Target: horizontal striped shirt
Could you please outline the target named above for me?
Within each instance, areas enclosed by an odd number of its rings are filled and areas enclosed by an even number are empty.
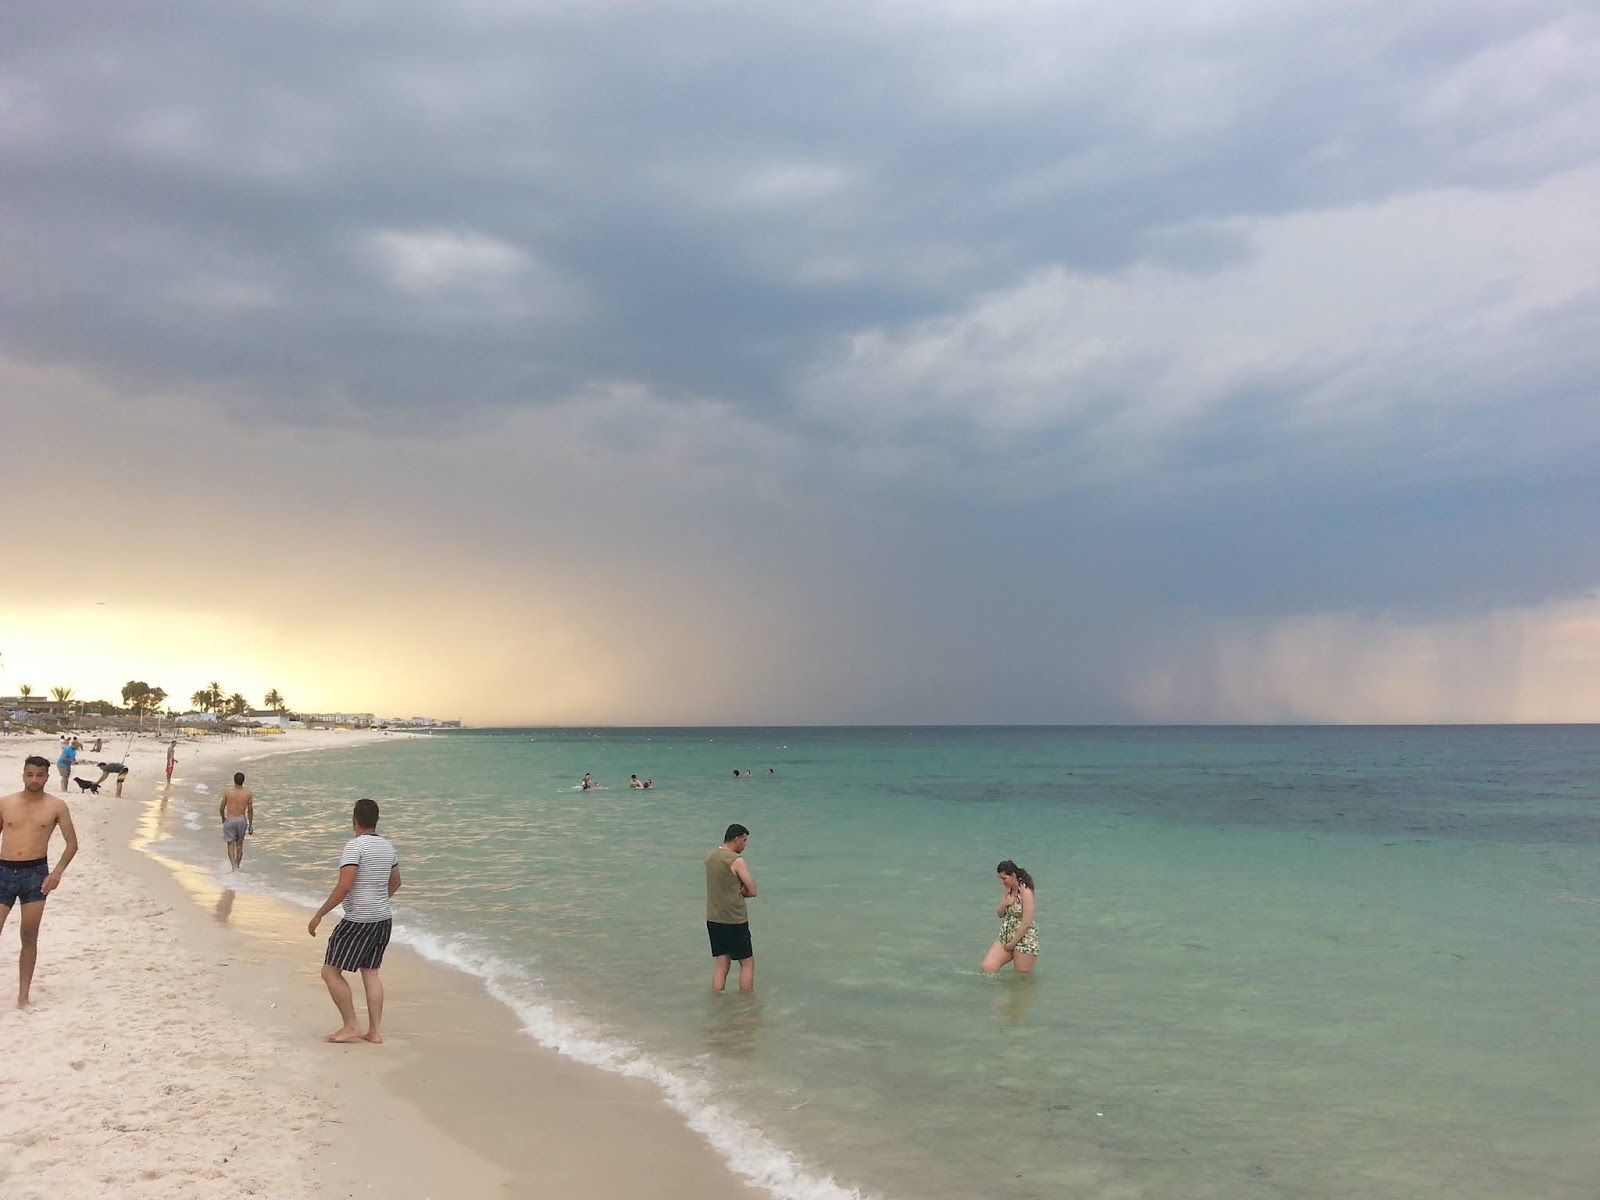
[[[354,922],[370,922],[390,919],[392,915],[388,885],[391,870],[398,865],[397,852],[388,840],[375,834],[364,833],[350,840],[344,847],[340,862],[341,867],[353,865],[357,867],[356,879],[343,902],[344,919]]]

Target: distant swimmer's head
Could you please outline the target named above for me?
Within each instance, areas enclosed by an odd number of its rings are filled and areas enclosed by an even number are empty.
[[[354,825],[359,829],[370,831],[375,830],[378,824],[380,812],[377,802],[369,798],[361,798],[355,804],[353,814]]]
[[[734,769],[732,773],[733,777],[737,778],[741,777],[741,771],[738,769]]]
[[[1029,873],[1011,860],[1004,860],[997,865],[996,870],[1004,886],[1011,890],[1021,886],[1033,889],[1035,885],[1033,879]]]
[[[236,772],[233,777],[233,781],[236,786],[242,786],[245,780],[245,775],[241,772]]]

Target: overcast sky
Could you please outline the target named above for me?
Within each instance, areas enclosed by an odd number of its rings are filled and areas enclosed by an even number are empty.
[[[1,524],[0,694],[24,682],[110,696],[134,677],[184,697],[213,678],[252,697],[277,686],[293,705],[556,723],[1600,720],[1600,13],[1588,2],[1231,0],[1165,5],[938,0],[784,3],[269,0],[247,5],[10,2],[0,13],[0,417],[11,466]]]

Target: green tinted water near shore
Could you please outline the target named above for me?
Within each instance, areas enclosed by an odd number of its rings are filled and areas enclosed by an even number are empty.
[[[801,1172],[772,1171],[769,1186],[789,1196],[828,1195],[827,1177],[875,1196],[954,1200],[993,1190],[1038,1197],[1593,1198],[1600,1175],[1600,965],[1600,729],[998,729],[501,731],[246,763],[263,815],[249,852],[253,878],[284,895],[321,899],[356,796],[377,796],[405,864],[402,923],[431,952],[485,974],[545,1040],[612,1066],[646,1063],[724,1154],[798,1158]],[[700,861],[733,819],[750,825],[758,994],[710,997]],[[983,978],[975,968],[996,933],[994,863],[1010,856],[1035,874],[1043,945],[1035,979]],[[221,860],[207,823],[183,852]],[[654,779],[651,791],[628,790],[629,773]],[[606,790],[574,790],[587,770]]]

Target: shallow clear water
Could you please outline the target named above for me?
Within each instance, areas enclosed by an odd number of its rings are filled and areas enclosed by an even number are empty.
[[[315,903],[330,885],[355,797],[376,796],[406,872],[400,912],[407,936],[427,952],[482,974],[542,1040],[607,1067],[653,1076],[706,1138],[779,1195],[962,1199],[1000,1187],[1020,1197],[1594,1198],[1600,1176],[1600,729],[1564,727],[1397,729],[871,729],[495,731],[244,762],[260,804],[247,862],[255,885]],[[733,819],[750,826],[758,989],[754,997],[709,995],[701,861]],[[996,933],[994,863],[1009,856],[1034,873],[1043,946],[1035,978],[983,978],[975,968]],[[220,773],[197,803],[177,801],[175,853],[223,866],[214,808]],[[629,772],[655,779],[652,791],[628,790]],[[588,770],[607,790],[573,790]]]

